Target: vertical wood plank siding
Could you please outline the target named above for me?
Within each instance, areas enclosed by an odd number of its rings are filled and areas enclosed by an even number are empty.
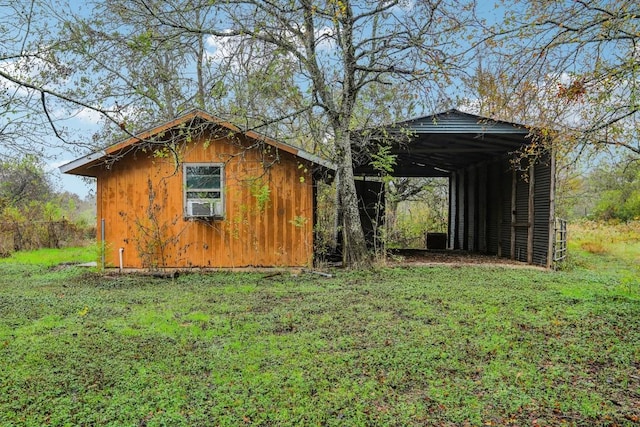
[[[114,163],[110,169],[103,168],[98,174],[98,219],[105,218],[106,265],[118,266],[118,248],[124,248],[124,268],[145,268],[156,262],[156,266],[181,267],[305,266],[312,262],[313,250],[313,181],[310,163],[293,155],[277,150],[245,149],[251,144],[245,140],[218,139],[210,144],[203,144],[204,137],[185,145],[181,153],[181,162],[199,162],[224,163],[224,188],[225,210],[223,219],[207,220],[188,219],[184,217],[183,184],[182,167],[176,165],[172,158],[156,158],[152,153],[134,152]],[[271,194],[266,204],[259,204],[255,191],[256,185],[267,185]],[[263,160],[274,165],[269,168],[263,168]]]

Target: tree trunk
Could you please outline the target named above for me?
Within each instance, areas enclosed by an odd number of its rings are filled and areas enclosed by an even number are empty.
[[[196,104],[198,108],[205,109],[206,104],[205,101],[205,85],[203,72],[206,53],[205,45],[204,34],[197,34],[197,41],[196,66],[197,82]],[[201,26],[200,12],[196,9],[195,21]]]
[[[337,141],[338,149],[338,181],[339,185],[338,189],[341,212],[342,210],[343,260],[345,266],[352,268],[366,267],[370,265],[371,261],[367,247],[361,223],[356,190],[354,179],[350,140],[347,133],[341,133]]]

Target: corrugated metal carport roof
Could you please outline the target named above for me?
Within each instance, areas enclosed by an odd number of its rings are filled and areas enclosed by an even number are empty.
[[[449,176],[449,172],[461,169],[467,166],[503,156],[519,149],[530,142],[530,130],[523,125],[495,120],[453,109],[442,113],[416,118],[395,124],[373,132],[365,149],[359,146],[355,148],[358,165],[354,165],[356,175],[379,175],[371,166],[371,153],[377,149],[376,142],[381,140],[381,136],[385,133],[393,138],[391,153],[397,156],[394,176],[411,177],[426,177]]]

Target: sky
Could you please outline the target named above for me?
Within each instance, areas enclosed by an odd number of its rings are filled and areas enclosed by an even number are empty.
[[[74,175],[64,174],[59,171],[59,167],[73,160],[75,160],[69,156],[62,156],[66,158],[60,161],[47,162],[47,171],[49,172],[51,181],[57,190],[62,191],[66,191],[77,194],[82,198],[86,198],[89,194],[95,194],[96,182],[93,178],[88,182],[80,177]]]
[[[37,59],[27,62],[16,57],[24,47],[24,37],[29,27],[32,33],[38,30],[25,24],[30,2],[0,3],[0,59],[0,70],[10,75],[28,81],[38,74],[40,64]],[[34,141],[42,136],[39,131],[37,135],[28,135],[21,139],[12,138],[12,142],[21,145],[21,151],[34,154],[43,153],[43,165],[56,191],[69,191],[85,197],[95,190],[95,184],[88,184],[79,177],[61,174],[58,167],[73,160],[86,153],[71,148],[58,140],[50,127],[40,125],[36,128],[45,133],[44,142],[47,146],[42,147]],[[33,121],[29,117],[20,113],[20,105],[25,99],[34,98],[36,94],[5,79],[0,79],[0,89],[3,95],[10,96],[9,102],[2,105],[2,114],[0,114],[0,128],[10,136],[15,132],[26,132],[18,127],[22,121]],[[79,110],[68,120],[59,120],[64,115],[55,110],[54,104],[49,97],[50,115],[59,127],[73,129],[81,141],[87,138],[89,143],[93,134],[100,129],[98,114]],[[84,6],[83,2],[72,0],[70,4],[74,11],[80,12]],[[15,156],[17,152],[0,147],[0,155]],[[36,121],[44,120],[44,114],[42,114]]]
[[[82,198],[86,198],[89,194],[95,194],[96,184],[95,179],[88,179],[73,175],[60,173],[59,167],[72,161],[82,156],[68,149],[61,148],[49,150],[49,154],[53,156],[50,160],[46,162],[46,170],[49,174],[52,183],[58,191],[66,191],[77,194]],[[70,121],[73,126],[83,130],[83,134],[89,136],[96,132],[100,128],[97,124],[85,119],[77,118]]]
[[[59,167],[90,153],[88,149],[83,150],[65,143],[57,138],[52,130],[46,126],[40,126],[48,132],[47,143],[52,147],[46,147],[42,150],[45,157],[43,161],[45,170],[49,175],[51,181],[57,191],[68,191],[77,194],[83,198],[95,192],[95,180],[60,173]],[[64,128],[70,131],[74,140],[86,141],[87,145],[92,145],[92,136],[101,129],[101,115],[94,111],[80,107],[71,115],[67,112],[55,112],[54,107],[50,107],[53,120],[60,129]],[[20,2],[12,5],[0,5],[0,20],[4,14],[3,23],[11,23],[17,11],[22,10],[24,14],[28,4],[26,1],[22,7]],[[224,56],[228,48],[223,41],[210,37],[207,46],[209,56],[215,61],[218,56]],[[82,16],[89,16],[91,12],[90,5],[82,0],[68,0],[66,3],[72,12]],[[9,59],[0,62],[0,68],[12,74],[23,75],[21,70],[28,67],[20,67],[20,62]],[[29,94],[27,90],[11,83],[0,81],[0,90],[4,86],[14,90],[27,98]],[[0,128],[12,120],[11,113],[0,116]],[[17,31],[26,27],[17,24],[18,18],[13,26]],[[111,144],[118,141],[104,141],[103,145]],[[22,42],[18,33],[17,44]],[[27,145],[30,143],[26,140],[22,144]],[[5,43],[11,47],[10,40]],[[3,44],[0,40],[0,49]]]

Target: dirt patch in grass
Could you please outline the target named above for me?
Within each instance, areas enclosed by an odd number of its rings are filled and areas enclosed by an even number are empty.
[[[394,266],[482,266],[499,266],[515,268],[542,268],[537,266],[533,266],[526,263],[505,258],[495,256],[456,250],[431,250],[409,249],[403,249],[401,250],[393,250],[389,258],[389,265]]]

